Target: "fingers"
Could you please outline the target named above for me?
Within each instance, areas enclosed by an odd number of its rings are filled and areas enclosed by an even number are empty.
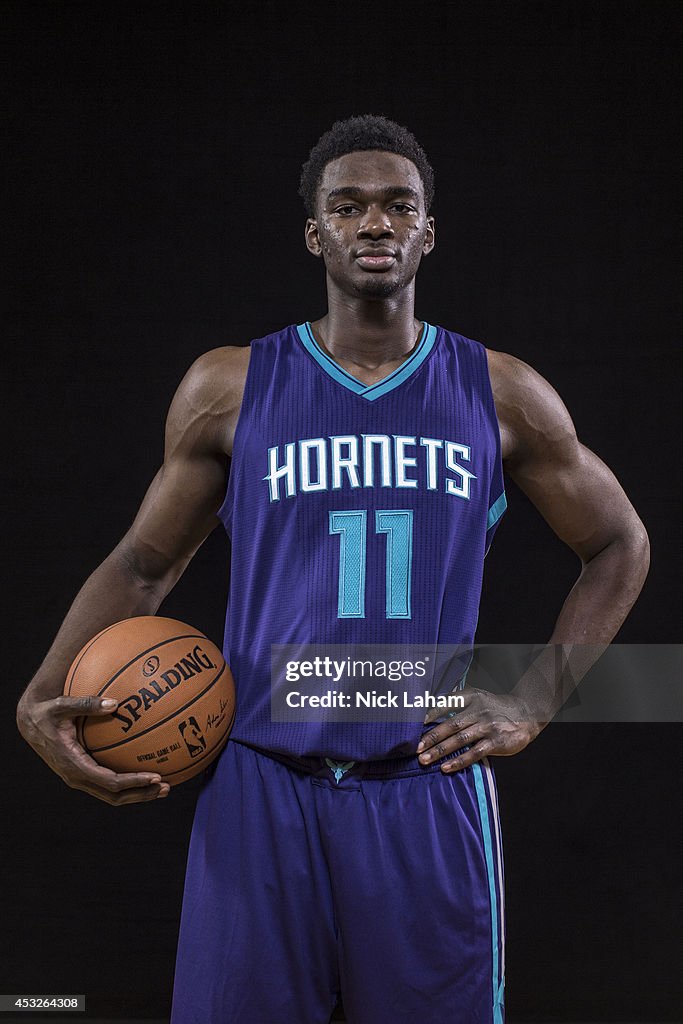
[[[39,704],[32,720],[32,735],[27,739],[36,751],[48,765],[70,788],[83,791],[113,806],[165,798],[171,790],[158,772],[128,772],[118,773],[97,763],[77,740],[75,718],[95,714],[110,714],[117,705],[116,701],[90,695],[76,698],[61,696]]]
[[[531,725],[520,717],[518,700],[510,696],[487,694],[474,688],[469,691],[464,710],[440,723],[423,735],[417,747],[417,752],[420,763],[430,764],[466,748],[463,752],[440,766],[442,771],[449,772],[460,770],[487,756],[508,756],[521,752],[538,734]]]
[[[74,756],[75,770],[69,768],[60,775],[69,787],[86,792],[113,806],[131,803],[149,801],[166,797],[170,790],[170,785],[162,780],[160,775],[153,773],[117,773],[97,764],[84,751],[82,756]]]
[[[58,718],[69,718],[100,714],[110,714],[117,706],[117,702],[110,698],[101,698],[95,695],[74,697],[60,696],[46,703],[50,705],[49,711]]]
[[[162,781],[162,777],[156,772],[118,773],[98,764],[75,740],[70,746],[70,762],[59,771],[62,779],[72,788],[84,791],[112,805],[148,801],[167,796],[170,790],[169,784]]]
[[[480,740],[486,738],[486,725],[472,720],[467,727],[463,726],[449,729],[449,723],[444,723],[444,730],[441,726],[424,736],[417,748],[420,764],[430,764]]]
[[[441,767],[442,773],[449,774],[461,770],[475,763],[492,754],[494,746],[493,742],[489,738],[484,738],[461,754],[445,762]]]
[[[422,735],[417,748],[418,753],[441,744],[451,736],[457,736],[459,747],[467,743],[462,734],[466,729],[476,724],[478,720],[474,714],[467,715],[463,713],[462,717],[450,718],[446,721],[441,723],[433,729]]]
[[[77,785],[70,788],[79,789],[112,806],[118,806],[140,802],[148,802],[166,797],[170,791],[170,787],[168,783],[146,785],[130,788],[124,788],[117,791],[96,786],[88,785]]]
[[[492,752],[494,747],[488,735],[491,725],[491,718],[488,712],[478,709],[476,701],[477,691],[466,688],[462,691],[465,702],[464,709],[452,715],[422,736],[417,748],[418,758],[421,764],[428,765],[458,751],[462,751],[463,747],[470,748],[458,756],[450,759],[441,766],[441,770],[448,773],[464,768]],[[433,709],[425,720],[425,724],[436,717],[440,717],[439,709]]]
[[[456,715],[459,717],[471,706],[477,695],[477,691],[474,688],[465,686],[462,690],[452,691],[451,696],[456,696],[462,700],[462,707],[455,711],[449,712],[449,719]],[[426,725],[430,724],[438,719],[443,717],[444,713],[443,709],[436,707],[429,710],[425,716],[424,723]]]

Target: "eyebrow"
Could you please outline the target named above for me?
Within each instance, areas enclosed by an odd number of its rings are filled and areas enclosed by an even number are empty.
[[[389,186],[379,191],[387,198],[407,195],[419,202],[419,194],[416,190],[409,186]],[[345,186],[332,189],[327,196],[327,202],[341,195],[360,197],[363,195],[363,190],[356,186]]]

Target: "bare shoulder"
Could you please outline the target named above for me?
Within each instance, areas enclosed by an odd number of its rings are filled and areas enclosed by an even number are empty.
[[[234,431],[241,406],[250,354],[250,347],[223,346],[205,352],[192,363],[180,383],[171,404],[167,425],[167,433],[178,438],[192,439],[218,448],[226,454],[231,454]]]
[[[559,450],[578,444],[575,428],[570,415],[559,394],[545,378],[528,364],[507,353],[486,349],[491,383],[500,428],[503,458],[510,463],[533,452]]]
[[[188,401],[192,401],[201,406],[210,405],[213,409],[228,408],[241,402],[250,354],[250,346],[239,347],[223,346],[205,352],[193,362],[181,382],[179,389]]]

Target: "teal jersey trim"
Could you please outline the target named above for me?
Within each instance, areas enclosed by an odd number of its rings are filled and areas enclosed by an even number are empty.
[[[500,1003],[502,986],[498,983],[499,964],[498,943],[498,912],[495,885],[491,829],[481,767],[475,762],[472,766],[485,849],[485,857],[488,880],[492,931],[492,962],[493,1024],[503,1024],[503,1020]]]
[[[497,500],[492,505],[488,512],[487,523],[487,531],[492,528],[504,513],[507,507],[506,493],[503,491]]]
[[[415,349],[407,361],[386,377],[374,384],[366,385],[343,369],[322,350],[313,336],[310,321],[296,326],[297,333],[305,349],[325,372],[335,381],[366,400],[373,401],[392,391],[410,377],[422,364],[434,347],[437,335],[437,328],[424,321],[421,337]]]

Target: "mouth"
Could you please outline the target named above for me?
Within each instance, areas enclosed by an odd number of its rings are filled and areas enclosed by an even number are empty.
[[[373,255],[360,255],[356,257],[356,262],[362,267],[367,270],[383,270],[388,268],[395,263],[395,257],[389,254]]]

